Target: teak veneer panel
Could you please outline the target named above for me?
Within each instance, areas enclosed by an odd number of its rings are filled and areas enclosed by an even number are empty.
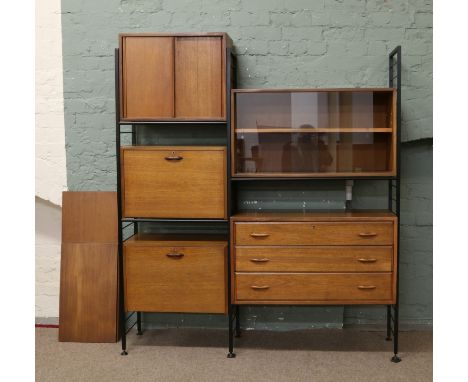
[[[235,232],[235,244],[238,245],[393,245],[393,224],[390,222],[264,222],[260,223],[246,222],[236,222],[234,226]]]
[[[235,222],[239,221],[248,222],[300,222],[305,221],[316,222],[329,221],[333,222],[362,221],[396,221],[397,218],[395,214],[387,210],[360,210],[344,211],[338,210],[302,211],[292,211],[284,210],[278,211],[264,210],[260,211],[256,210],[254,211],[242,211],[237,213],[231,217],[231,221]]]
[[[59,341],[84,342],[115,342],[117,338],[117,271],[118,267],[117,262],[118,245],[114,243],[62,243],[60,286]]]
[[[123,91],[123,119],[139,119],[170,118],[174,116],[174,38],[158,36],[125,36],[122,42],[123,51],[122,61],[123,79],[122,83]]]
[[[240,246],[235,248],[235,269],[239,272],[392,272],[392,258],[393,248],[389,246],[322,246],[310,247]]]
[[[373,274],[369,273],[331,273],[325,274],[311,273],[236,273],[236,302],[244,303],[251,302],[277,304],[286,303],[291,304],[312,302],[326,304],[359,304],[374,303],[378,300],[380,304],[393,303],[392,288],[392,275],[388,273]]]
[[[155,246],[150,243],[146,245],[136,245],[126,242],[124,246],[125,278],[125,298],[127,311],[209,313],[227,313],[227,300],[226,279],[227,261],[226,257],[227,243],[222,246],[187,246],[186,243],[174,242],[169,246]]]
[[[223,43],[222,38],[218,37],[176,37],[175,42],[175,117],[210,119],[220,119],[225,118],[225,85],[223,80],[224,66]]]
[[[219,146],[182,146],[172,147],[141,146],[122,148],[122,179],[123,217],[198,218],[214,218],[225,219],[227,215],[226,206],[226,148]],[[178,158],[182,158],[177,160],[169,160],[166,158]]]
[[[117,192],[62,192],[62,242],[67,243],[117,243],[118,239],[117,224]]]

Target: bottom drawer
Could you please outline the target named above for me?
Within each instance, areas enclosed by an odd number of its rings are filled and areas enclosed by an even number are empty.
[[[133,245],[124,247],[125,292],[126,306],[127,311],[164,312],[224,313],[227,311],[227,298],[225,277],[226,271],[226,262],[225,247],[221,246],[206,247],[170,246]]]
[[[324,274],[298,273],[236,273],[236,298],[239,302],[246,301],[266,303],[317,303],[322,304],[345,303],[392,303],[392,273],[370,274],[357,273],[349,274],[338,273]]]

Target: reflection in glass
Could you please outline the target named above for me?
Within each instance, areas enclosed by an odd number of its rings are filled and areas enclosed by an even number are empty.
[[[360,128],[364,129],[379,128],[391,128],[391,92],[374,92],[368,91],[354,92],[350,91],[344,92],[332,91],[328,92],[288,92],[236,93],[236,129],[297,129],[307,127],[315,129],[334,129]]]
[[[393,141],[394,128],[392,124],[393,90],[370,90],[365,89],[358,91],[283,91],[235,92],[234,132],[235,164],[234,174],[250,174],[267,175],[296,174],[383,173],[392,171]]]

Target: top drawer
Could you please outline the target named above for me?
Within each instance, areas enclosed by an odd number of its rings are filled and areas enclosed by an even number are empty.
[[[193,147],[185,146],[166,147],[148,146],[135,146],[122,148],[122,179],[123,217],[200,218],[215,218],[222,219],[226,218],[226,147],[204,146]]]
[[[235,244],[238,245],[393,245],[393,222],[281,222],[251,223],[235,222]]]

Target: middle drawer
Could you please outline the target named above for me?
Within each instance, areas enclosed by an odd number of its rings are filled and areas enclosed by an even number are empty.
[[[321,246],[299,247],[259,246],[245,246],[235,248],[235,270],[242,272],[392,272],[392,246]]]

